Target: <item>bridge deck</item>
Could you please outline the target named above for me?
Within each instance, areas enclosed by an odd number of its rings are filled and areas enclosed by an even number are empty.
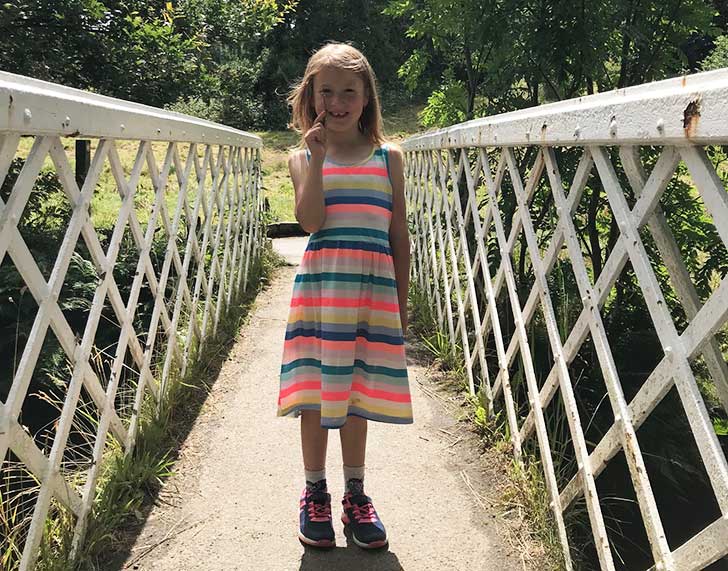
[[[338,433],[332,431],[329,442],[328,477],[334,501],[338,548],[332,551],[303,550],[296,537],[298,497],[303,479],[297,421],[274,417],[280,359],[295,265],[279,269],[270,287],[258,298],[248,324],[243,328],[181,452],[177,475],[169,480],[160,498],[165,501],[153,510],[122,568],[149,570],[324,569],[431,570],[478,569],[521,570],[528,567],[506,537],[495,508],[480,506],[461,474],[464,470],[472,485],[487,495],[491,486],[470,433],[439,400],[425,395],[435,389],[424,367],[416,361],[416,351],[408,352],[415,413],[415,425],[399,426],[371,423],[367,465],[367,486],[390,533],[390,551],[374,553],[363,552],[344,536],[338,510],[343,481]],[[280,239],[275,246],[294,263],[300,259],[306,239]]]

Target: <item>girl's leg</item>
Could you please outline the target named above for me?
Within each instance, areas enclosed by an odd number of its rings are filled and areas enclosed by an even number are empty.
[[[342,502],[343,513],[342,518],[343,523],[349,527],[354,542],[362,548],[379,548],[387,545],[387,536],[385,528],[372,504],[371,498],[364,493],[364,479],[367,432],[367,420],[357,416],[349,416],[346,423],[340,430],[346,489]]]
[[[301,495],[299,506],[300,512],[300,524],[298,537],[306,545],[329,548],[335,546],[335,533],[333,528],[331,515],[330,496],[327,491],[325,469],[328,431],[320,426],[320,411],[302,411],[301,418],[301,440],[305,472],[306,486]]]
[[[343,462],[345,466],[356,467],[363,467],[365,463],[367,436],[367,420],[357,416],[348,416],[345,424],[339,429],[342,449]]]
[[[320,411],[310,410],[306,410],[301,412],[301,438],[304,467],[306,471],[320,471],[325,469],[328,437],[328,430],[321,427],[320,422]]]

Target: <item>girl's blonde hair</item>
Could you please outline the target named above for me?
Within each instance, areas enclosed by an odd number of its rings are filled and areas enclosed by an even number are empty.
[[[359,123],[359,129],[374,144],[380,144],[384,142],[383,126],[380,104],[376,87],[376,79],[372,68],[364,55],[357,49],[347,44],[339,43],[330,43],[317,50],[309,60],[303,78],[294,87],[288,97],[288,102],[292,108],[292,120],[289,126],[303,135],[311,128],[316,117],[313,102],[313,83],[314,77],[323,67],[330,67],[352,71],[358,74],[364,84],[365,92],[368,96],[368,104],[364,107]]]

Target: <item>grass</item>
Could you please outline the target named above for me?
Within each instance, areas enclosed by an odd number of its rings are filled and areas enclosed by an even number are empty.
[[[268,222],[295,221],[293,191],[288,171],[287,158],[291,151],[299,145],[300,136],[292,130],[284,131],[267,131],[255,132],[263,139],[262,162],[263,186],[270,209]],[[94,226],[100,230],[111,230],[116,222],[121,203],[121,199],[108,161],[105,163],[91,205],[91,216]],[[383,119],[388,140],[399,142],[422,130],[417,119],[421,106],[410,105],[389,113]],[[146,165],[142,171],[135,201],[135,210],[140,221],[144,226],[148,219],[154,199],[154,192]],[[118,140],[116,145],[127,180],[130,175],[139,146],[137,141]],[[170,217],[174,215],[179,189],[174,164],[171,170],[165,197]],[[163,165],[168,145],[164,143],[152,143],[152,150],[159,169]],[[70,138],[61,139],[71,167],[75,171],[75,140]],[[23,137],[20,142],[16,156],[23,158],[28,156],[34,141],[33,137]],[[189,146],[180,144],[179,148],[182,165],[186,163]],[[188,188],[189,204],[194,203],[196,188]],[[91,143],[91,157],[95,153],[99,142],[95,138]],[[43,167],[53,168],[51,158],[47,157]],[[203,147],[198,147],[198,157],[203,158]],[[210,187],[211,178],[208,172],[206,188]]]
[[[424,130],[418,116],[423,107],[422,105],[410,105],[401,107],[391,112],[386,112],[383,117],[384,123],[384,128],[387,139],[397,143],[400,143],[407,138]]]
[[[288,156],[293,149],[297,147],[300,140],[299,135],[292,131],[266,131],[255,133],[263,138],[263,146],[261,166],[263,177],[263,186],[270,209],[270,220],[274,222],[295,221],[294,208],[294,195],[293,188],[289,175],[287,163]]]
[[[102,168],[91,204],[91,218],[95,228],[102,230],[111,230],[116,222],[121,204],[121,198],[108,159]],[[135,210],[141,224],[145,225],[148,220],[154,200],[154,190],[152,185],[148,167],[145,162],[135,196]],[[125,177],[129,179],[139,147],[139,141],[118,140],[116,146]],[[179,190],[179,185],[174,164],[172,164],[165,193],[165,201],[170,218],[174,216]],[[152,143],[152,150],[158,170],[162,168],[168,147],[168,143]],[[75,173],[75,139],[62,138],[61,141],[71,168]],[[29,154],[35,139],[34,137],[22,137],[15,157],[25,159]],[[185,165],[189,151],[189,145],[178,145],[181,162]],[[197,190],[191,179],[188,191],[188,200],[191,205],[195,201]],[[91,155],[92,159],[98,147],[99,139],[91,139]],[[49,155],[44,162],[43,168],[53,169],[54,165]],[[206,189],[211,187],[211,176],[208,169],[206,180]],[[203,159],[203,147],[197,147],[198,158]],[[190,174],[194,180],[194,166]]]

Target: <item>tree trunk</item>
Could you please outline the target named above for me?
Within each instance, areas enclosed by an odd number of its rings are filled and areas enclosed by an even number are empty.
[[[601,247],[599,239],[599,231],[597,225],[597,216],[599,208],[601,184],[595,181],[590,198],[589,205],[587,227],[591,252],[591,257],[594,279],[595,283],[602,270],[602,256]]]

